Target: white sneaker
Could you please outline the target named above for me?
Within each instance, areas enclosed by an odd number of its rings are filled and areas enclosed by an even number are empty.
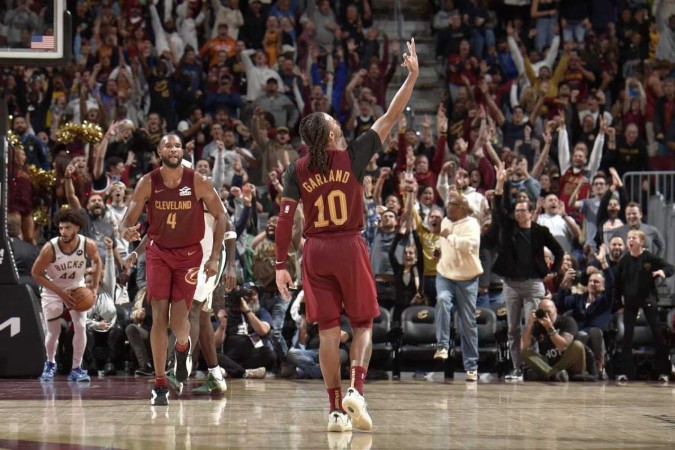
[[[348,415],[339,411],[334,411],[329,414],[327,428],[327,432],[344,432],[352,430],[352,425]]]
[[[434,355],[434,359],[437,360],[447,360],[448,358],[448,349],[441,347],[442,348],[438,348]]]
[[[659,382],[668,383],[669,381],[669,375],[665,374],[661,374],[660,376],[659,374],[658,380]]]
[[[352,424],[357,430],[366,431],[372,430],[372,420],[366,408],[367,404],[363,396],[359,394],[357,390],[353,388],[349,388],[345,397],[343,398],[342,405],[349,415]]]
[[[478,381],[478,375],[477,371],[473,370],[474,371],[467,371],[466,374],[466,381],[469,382],[474,382]]]
[[[617,376],[616,379],[617,382],[625,382],[629,381],[627,376],[623,374],[621,374]]]

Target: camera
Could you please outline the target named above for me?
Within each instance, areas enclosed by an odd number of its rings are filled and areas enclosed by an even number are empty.
[[[584,273],[583,271],[576,271],[575,276],[575,278],[578,282],[583,277]]]
[[[541,309],[537,309],[535,312],[537,319],[542,319],[546,317],[546,311]]]
[[[254,288],[244,287],[238,287],[226,295],[225,300],[225,306],[228,311],[237,312],[241,312],[241,299],[247,297],[251,296],[254,292]]]

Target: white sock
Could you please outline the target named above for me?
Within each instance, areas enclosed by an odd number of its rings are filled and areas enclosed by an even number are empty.
[[[216,367],[210,368],[208,369],[209,373],[217,380],[223,380],[223,375],[220,367],[218,366],[214,366]]]

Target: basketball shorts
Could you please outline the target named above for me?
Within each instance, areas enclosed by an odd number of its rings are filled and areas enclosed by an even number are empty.
[[[147,294],[150,301],[157,300],[168,300],[172,302],[185,301],[187,308],[191,308],[196,288],[202,257],[202,247],[198,244],[182,248],[164,249],[151,240],[146,249],[146,268]]]
[[[46,321],[50,321],[58,318],[63,314],[63,310],[67,308],[62,299],[57,295],[51,291],[43,287],[41,294],[41,303],[43,315]],[[66,288],[68,291],[75,288],[84,286],[84,284],[70,288]]]
[[[211,312],[212,301],[213,297],[213,292],[220,282],[222,274],[224,270],[226,259],[225,249],[223,245],[220,257],[218,261],[217,274],[207,279],[204,269],[205,264],[210,257],[212,247],[207,249],[202,246],[203,253],[204,253],[198,276],[194,299],[195,302],[203,302],[201,310],[205,312]]]
[[[377,300],[374,278],[371,269],[369,254],[363,238],[357,235],[322,238],[312,237],[308,238],[303,249],[302,272],[306,306],[307,321],[317,322],[322,329],[339,326],[343,308],[352,325],[369,321],[381,315]]]

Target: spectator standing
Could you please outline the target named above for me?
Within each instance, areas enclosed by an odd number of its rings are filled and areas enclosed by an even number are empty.
[[[543,278],[550,273],[557,273],[562,262],[564,252],[547,228],[532,222],[533,208],[531,202],[518,200],[515,205],[513,219],[503,206],[497,206],[495,226],[500,228],[501,251],[493,267],[493,272],[504,277],[504,299],[507,310],[509,345],[514,368],[512,372],[506,376],[506,380],[522,380],[522,371],[520,367],[523,361],[520,354],[521,344],[521,322],[523,311],[528,319],[544,297],[544,289]],[[502,162],[497,171],[497,184],[495,190],[495,205],[502,205],[504,186],[507,174]],[[552,267],[547,267],[544,258],[544,247],[550,248],[555,258]]]
[[[675,267],[661,258],[644,249],[646,242],[645,233],[639,230],[629,230],[628,235],[628,253],[619,261],[616,274],[615,304],[623,309],[624,333],[621,352],[621,368],[617,377],[617,381],[627,381],[635,376],[634,372],[632,352],[635,322],[641,308],[648,323],[654,338],[656,369],[659,374],[659,381],[667,382],[671,371],[671,365],[668,359],[668,348],[659,322],[657,304],[658,298],[655,281],[659,278],[666,278],[672,276],[675,272]]]
[[[460,336],[463,362],[466,373],[466,382],[478,381],[478,331],[476,323],[476,304],[478,293],[478,278],[483,272],[479,257],[480,237],[480,223],[471,215],[468,200],[460,194],[452,193],[446,205],[448,216],[441,222],[441,237],[440,241],[441,253],[437,266],[436,285],[437,296],[436,313],[436,329],[438,349],[434,355],[435,359],[445,360],[448,356],[450,329],[452,314],[451,310],[453,306],[457,308],[459,321],[456,325]]]

